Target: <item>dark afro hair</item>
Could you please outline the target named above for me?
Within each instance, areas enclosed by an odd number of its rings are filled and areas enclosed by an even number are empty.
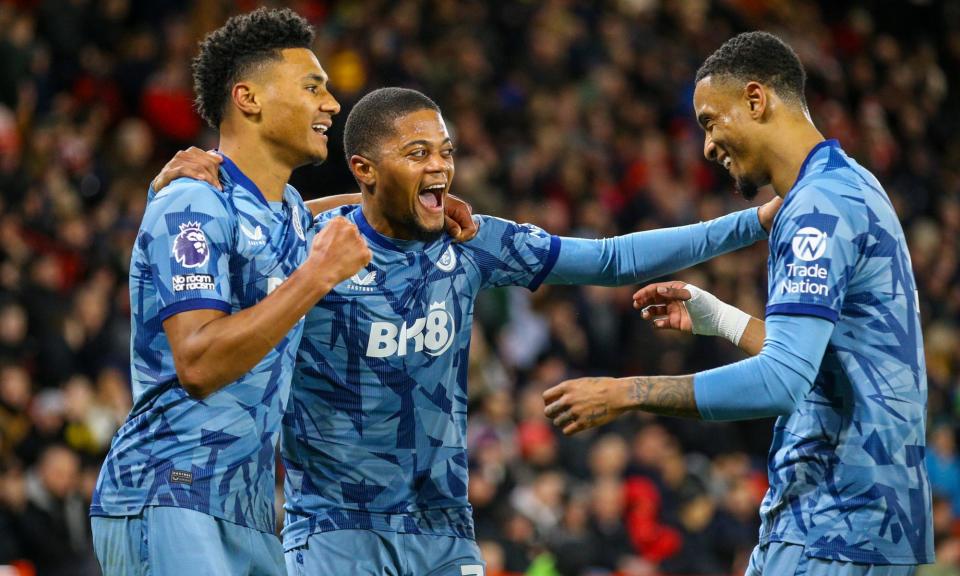
[[[223,119],[231,88],[255,67],[267,60],[280,60],[280,50],[291,48],[310,48],[314,38],[314,31],[308,22],[290,9],[272,9],[260,8],[252,12],[231,17],[222,27],[208,34],[200,44],[199,54],[193,59],[192,66],[197,111],[211,127],[218,128]]]
[[[708,58],[698,70],[695,79],[697,83],[709,76],[728,76],[744,82],[755,81],[773,87],[780,97],[806,108],[806,103],[804,93],[806,74],[798,57],[791,47],[774,35],[766,32],[756,31],[740,34],[728,40]]]
[[[353,154],[376,160],[380,143],[384,138],[392,136],[395,132],[394,122],[405,115],[426,109],[434,110],[440,114],[440,109],[434,101],[419,91],[397,87],[388,87],[375,90],[367,94],[354,105],[347,118],[344,129],[344,149],[348,163]]]

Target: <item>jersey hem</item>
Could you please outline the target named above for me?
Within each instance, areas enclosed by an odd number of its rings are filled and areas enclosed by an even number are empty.
[[[197,298],[176,302],[169,305],[160,310],[158,316],[160,323],[171,317],[182,312],[203,309],[210,309],[217,310],[229,313],[231,309],[231,305],[224,301],[211,298]]]
[[[766,316],[777,314],[788,315],[816,316],[827,320],[831,322],[836,323],[839,317],[838,312],[828,307],[813,304],[793,303],[781,303],[766,306]]]
[[[558,260],[561,244],[560,237],[551,234],[549,252],[543,267],[540,271],[533,279],[527,287],[532,292],[537,290],[552,270]]]

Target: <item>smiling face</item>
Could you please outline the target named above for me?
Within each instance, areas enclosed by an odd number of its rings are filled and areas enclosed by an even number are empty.
[[[440,236],[444,230],[444,201],[452,183],[455,170],[453,156],[454,148],[440,112],[430,109],[422,109],[399,117],[393,123],[393,132],[380,141],[376,160],[354,156],[351,161],[359,180],[371,188],[370,207],[374,213],[368,215],[372,222],[383,222],[381,233],[396,238],[430,241]]]
[[[332,117],[340,111],[340,105],[327,88],[328,77],[311,50],[299,48],[281,50],[281,60],[266,62],[257,78],[262,99],[261,116],[261,129],[264,138],[274,144],[288,156],[285,160],[294,166],[325,161],[328,153],[327,131],[332,124]]]
[[[759,188],[770,182],[769,171],[764,162],[762,146],[758,144],[759,128],[757,105],[764,106],[765,100],[762,94],[758,100],[757,94],[748,91],[764,90],[762,86],[750,82],[751,90],[746,90],[737,81],[718,82],[708,76],[697,83],[694,94],[694,110],[698,122],[705,132],[704,155],[707,160],[716,162],[725,168],[735,181],[737,190],[748,200],[756,196]]]

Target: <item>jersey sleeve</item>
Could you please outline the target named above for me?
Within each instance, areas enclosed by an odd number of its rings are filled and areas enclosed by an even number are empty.
[[[191,181],[173,185],[158,194],[146,210],[138,241],[138,248],[151,271],[150,275],[158,298],[159,322],[181,312],[200,309],[231,311],[230,259],[234,250],[236,221],[223,196],[213,188],[201,183]]]
[[[789,198],[782,208],[770,239],[769,294],[766,315],[781,314],[817,316],[833,322],[838,319],[846,292],[861,252],[861,236],[857,230],[857,217],[838,193],[812,186],[794,190],[795,198]]]
[[[538,288],[555,264],[560,250],[560,238],[549,234],[540,228],[530,224],[520,224],[491,216],[474,216],[479,222],[478,235],[463,246],[472,253],[472,258],[481,275],[481,287],[524,286],[533,291]]]

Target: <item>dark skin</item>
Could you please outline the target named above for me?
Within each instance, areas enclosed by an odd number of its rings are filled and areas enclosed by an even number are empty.
[[[708,160],[720,163],[736,181],[738,189],[746,193],[770,184],[779,199],[784,198],[795,181],[803,163],[812,148],[824,139],[811,121],[808,110],[797,98],[783,98],[771,87],[755,81],[742,82],[734,78],[708,76],[697,83],[694,95],[694,112],[705,133],[704,156]],[[701,419],[694,395],[694,375],[677,376],[640,376],[624,378],[591,377],[564,381],[544,392],[545,414],[567,435],[605,424],[625,413],[637,410],[657,414]],[[749,341],[755,345],[762,341],[763,324],[754,318],[748,325]],[[672,314],[667,314],[667,326],[681,326],[683,319],[675,307]],[[670,302],[683,300],[673,292]]]
[[[436,110],[424,109],[403,116],[394,121],[394,132],[380,141],[378,149],[367,156],[355,155],[349,159],[350,167],[362,190],[362,207],[365,216],[375,230],[389,238],[429,240],[440,235],[444,228],[443,209],[450,201],[449,192],[455,171],[454,148],[441,115]],[[427,195],[434,197],[431,203],[422,201]]]

